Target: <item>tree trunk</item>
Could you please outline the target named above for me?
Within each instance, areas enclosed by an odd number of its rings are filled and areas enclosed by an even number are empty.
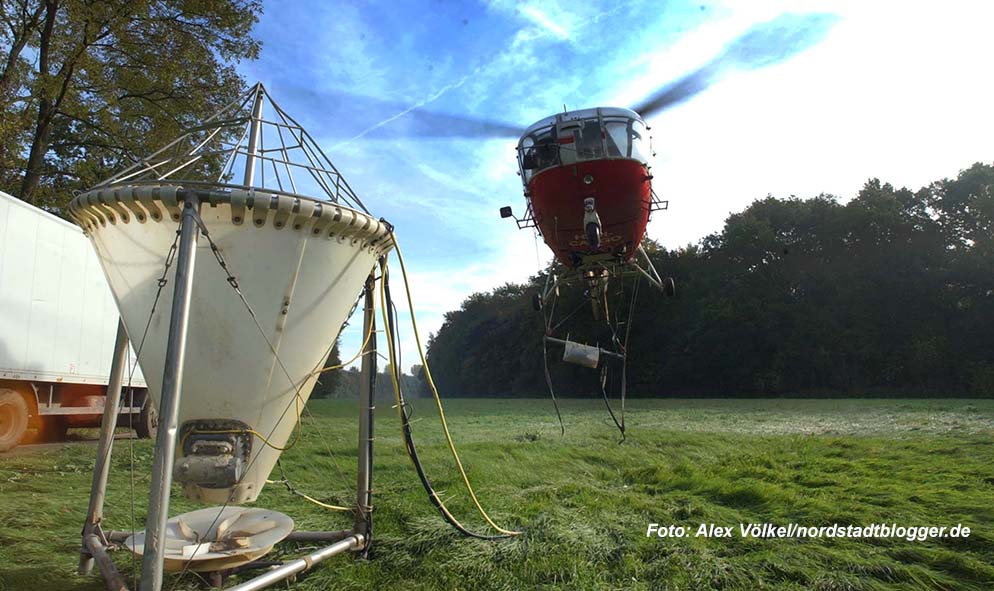
[[[21,187],[20,196],[24,201],[34,204],[34,195],[39,185],[44,162],[44,156],[48,149],[48,138],[52,121],[52,109],[47,99],[41,99],[35,131],[29,154]]]
[[[4,70],[0,74],[0,100],[3,100],[3,107],[5,111],[9,107],[8,102],[12,93],[11,82],[12,73],[29,39],[34,34],[46,5],[39,5],[34,13],[28,14],[26,8],[22,10],[20,22],[11,39],[10,46],[5,62]]]
[[[35,132],[31,145],[20,192],[20,198],[29,203],[34,203],[34,194],[39,186],[44,158],[48,148],[48,139],[55,110],[50,99],[50,48],[59,5],[58,0],[49,0],[45,2],[46,10],[44,23],[39,44],[39,56],[38,77],[41,91]]]
[[[16,29],[12,31],[9,49],[4,64],[4,68],[0,75],[0,112],[12,116],[14,112],[14,105],[20,87],[17,83],[15,72],[21,55],[31,36],[35,34],[45,7],[44,4],[39,4],[32,14],[27,11],[27,0],[24,1]],[[0,138],[0,161],[5,169],[8,159],[6,150],[7,144],[7,133],[16,133],[17,124],[13,122],[9,123],[3,121],[0,125],[0,132],[4,137]]]
[[[4,69],[0,76],[0,100],[5,111],[11,103],[12,93],[11,83],[12,73],[23,50],[27,42],[27,34],[17,37],[12,44],[8,53]]]

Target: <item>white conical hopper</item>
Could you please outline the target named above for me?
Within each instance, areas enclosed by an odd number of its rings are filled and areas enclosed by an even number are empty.
[[[240,483],[230,489],[187,485],[184,490],[190,498],[219,503],[255,500],[292,432],[328,352],[378,257],[390,247],[388,227],[367,215],[338,205],[259,191],[232,190],[217,193],[216,204],[203,203],[200,215],[256,317],[251,316],[216,260],[206,239],[199,241],[194,277],[179,421],[181,438],[186,422],[198,420],[239,421],[267,439],[268,444],[255,434]],[[139,359],[155,403],[160,396],[172,294],[171,284],[160,291],[158,281],[177,231],[177,186],[119,186],[88,192],[73,200],[72,212],[92,240],[128,330],[137,347],[158,296]],[[183,440],[177,443],[178,459],[184,455]],[[166,275],[171,283],[175,265]]]
[[[189,498],[214,504],[255,501],[291,435],[326,358],[378,258],[392,246],[388,226],[365,213],[361,202],[304,130],[272,102],[272,115],[264,115],[261,104],[269,96],[259,84],[249,95],[138,164],[73,200],[69,209],[93,243],[135,349],[154,404],[160,399],[176,265],[166,273],[167,285],[160,290],[159,280],[176,238],[185,191],[197,191],[203,224],[252,311],[250,315],[203,235],[197,247],[180,402],[174,476]],[[240,173],[245,174],[242,186],[227,183]],[[301,194],[304,189],[325,195],[318,200]],[[267,178],[281,187],[264,187]]]

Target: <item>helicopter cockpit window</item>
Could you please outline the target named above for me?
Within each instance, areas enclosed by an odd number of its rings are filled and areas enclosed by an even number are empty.
[[[604,124],[608,157],[615,157],[630,158],[646,162],[643,140],[647,138],[645,126],[640,120],[629,118],[606,118]]]
[[[574,137],[574,144],[578,160],[588,160],[592,159],[603,158],[604,156],[601,128],[599,122],[595,119],[585,121],[583,125],[573,131]]]
[[[630,126],[628,134],[630,139],[630,150],[629,157],[643,162],[648,162],[647,156],[648,148],[648,137],[645,124],[641,121],[632,119],[630,122]]]
[[[523,138],[519,145],[519,163],[523,180],[527,184],[536,173],[551,167],[580,161],[607,158],[631,158],[646,163],[644,140],[647,136],[645,125],[639,119],[614,115],[606,117],[564,121],[558,124],[558,128],[551,126],[540,129]]]
[[[608,157],[631,157],[629,146],[628,120],[606,120],[605,123],[607,153]]]
[[[560,163],[559,152],[559,145],[555,142],[551,127],[523,138],[519,146],[519,162],[524,180],[527,183],[535,173]]]

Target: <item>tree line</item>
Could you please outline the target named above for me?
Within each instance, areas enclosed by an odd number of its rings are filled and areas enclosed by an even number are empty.
[[[665,298],[642,285],[634,312],[628,363],[629,396],[994,396],[994,166],[977,163],[951,179],[942,179],[914,191],[872,179],[848,203],[826,193],[809,199],[765,197],[727,219],[722,230],[686,247],[670,250],[647,241],[646,246],[657,270],[676,279],[677,297]],[[427,357],[437,384],[446,396],[547,396],[542,360],[543,315],[533,310],[531,299],[547,280],[543,272],[523,284],[510,284],[468,297],[458,310],[447,313],[442,327],[431,338]],[[561,362],[562,349],[548,350],[558,396],[600,394],[595,371]],[[572,339],[592,343],[602,338],[588,314],[572,326]],[[582,302],[581,286],[561,292],[563,309]]]
[[[310,397],[316,399],[358,399],[360,385],[360,369],[356,365],[343,369],[339,351],[340,340],[337,340],[323,365],[323,370],[319,375]],[[380,401],[392,401],[396,399],[389,362],[377,361],[374,398]],[[427,388],[420,378],[422,365],[413,365],[410,373],[400,372],[400,385],[406,399],[427,395]]]

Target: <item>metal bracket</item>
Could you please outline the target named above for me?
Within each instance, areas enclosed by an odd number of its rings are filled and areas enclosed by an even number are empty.
[[[537,223],[534,217],[530,199],[527,203],[526,213],[520,218],[514,215],[510,206],[505,206],[500,209],[501,217],[506,218],[510,217],[516,222],[518,229],[535,228],[537,227]]]
[[[649,212],[668,210],[669,201],[660,199],[654,190],[651,190]]]

